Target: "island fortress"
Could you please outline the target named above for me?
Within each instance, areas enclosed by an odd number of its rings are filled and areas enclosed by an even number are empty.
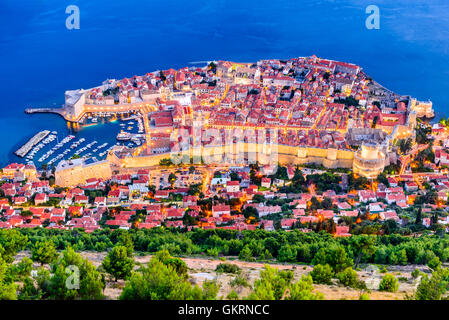
[[[110,151],[107,161],[123,167],[143,167],[158,164],[160,159],[175,155],[183,159],[187,157],[201,159],[207,153],[209,161],[219,164],[271,160],[273,152],[280,163],[316,163],[331,168],[340,167],[353,168],[355,172],[368,177],[376,176],[387,165],[401,160],[396,153],[395,143],[400,139],[413,138],[417,117],[433,118],[432,102],[419,102],[411,97],[397,94],[383,87],[372,79],[357,65],[310,56],[288,59],[261,60],[255,63],[239,63],[227,61],[213,61],[202,67],[197,66],[157,71],[120,80],[106,80],[100,87],[68,91],[63,109],[27,109],[27,112],[56,112],[71,122],[83,122],[88,115],[102,116],[133,113],[142,118],[145,129],[145,144],[137,148],[118,147]]]

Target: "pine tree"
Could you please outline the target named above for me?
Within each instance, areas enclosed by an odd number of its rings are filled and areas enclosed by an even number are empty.
[[[418,210],[415,222],[415,224],[422,224],[422,207],[420,206]]]

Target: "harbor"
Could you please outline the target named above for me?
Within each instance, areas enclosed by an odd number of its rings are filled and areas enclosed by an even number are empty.
[[[57,166],[60,161],[65,160],[79,158],[90,159],[94,161],[99,161],[105,159],[112,148],[117,145],[122,145],[132,148],[138,147],[145,143],[145,134],[143,120],[140,114],[120,114],[94,113],[85,115],[80,123],[76,124],[68,122],[66,127],[61,126],[59,121],[50,126],[56,130],[47,129],[39,131],[15,152],[13,161],[29,164],[33,164],[38,168],[46,166]],[[32,117],[41,117],[41,115],[36,115]]]

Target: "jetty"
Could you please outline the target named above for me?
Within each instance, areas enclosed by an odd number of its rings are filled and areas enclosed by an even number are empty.
[[[25,108],[25,113],[29,114],[38,113],[53,113],[58,114],[64,117],[65,117],[65,109],[63,108],[27,108],[26,110]]]
[[[28,140],[28,142],[26,143],[20,148],[16,151],[14,153],[18,156],[23,158],[30,150],[47,136],[50,132],[49,130],[43,130],[38,133]]]

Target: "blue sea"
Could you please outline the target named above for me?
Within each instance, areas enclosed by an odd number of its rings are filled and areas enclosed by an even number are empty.
[[[201,0],[181,1],[177,0],[149,1],[126,0],[62,1],[58,0],[32,1],[0,0],[0,111],[0,165],[21,160],[12,153],[41,129],[57,130],[59,140],[70,132],[66,122],[55,114],[26,115],[23,110],[28,107],[59,106],[64,102],[64,90],[94,87],[107,78],[122,78],[171,67],[179,68],[196,61],[225,60],[248,62],[266,58],[287,58],[312,55],[355,63],[363,67],[366,72],[389,89],[424,100],[431,99],[438,116],[449,116],[449,21],[449,4],[447,0],[368,0],[277,1],[255,0]],[[121,128],[116,123],[93,126],[80,130],[75,136],[91,141],[116,143],[115,136]],[[372,3],[380,8],[380,29],[367,30],[365,8]],[[65,12],[68,5],[77,5],[80,10],[80,30],[67,30],[65,22],[68,16]]]

